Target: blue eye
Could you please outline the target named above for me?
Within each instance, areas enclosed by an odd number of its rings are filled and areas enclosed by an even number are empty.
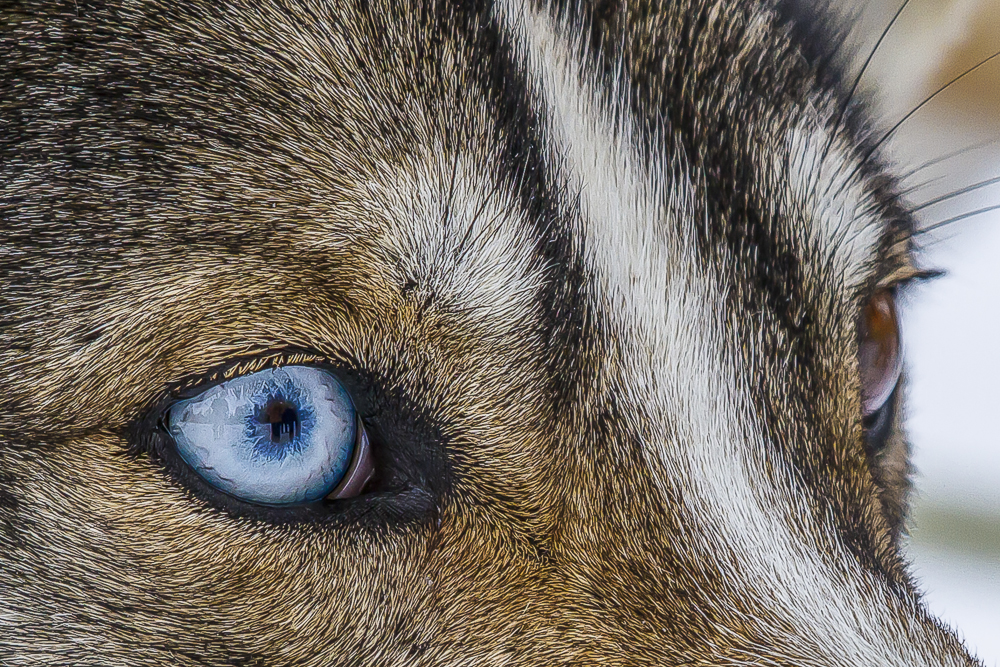
[[[286,505],[311,502],[329,496],[341,498],[357,495],[372,474],[367,437],[347,392],[333,376],[319,369],[300,365],[266,370],[225,382],[209,389],[196,397],[178,402],[168,412],[168,428],[184,461],[211,485],[226,493],[248,502],[270,505]]]

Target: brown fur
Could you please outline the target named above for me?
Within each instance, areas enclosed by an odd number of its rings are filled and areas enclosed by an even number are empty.
[[[554,187],[529,132],[541,113],[517,92],[515,58],[484,7],[427,2],[93,3],[5,3],[0,17],[0,428],[0,665],[149,665],[654,665],[821,664],[793,622],[733,587],[740,563],[721,564],[698,555],[699,527],[684,513],[685,488],[662,495],[645,463],[641,443],[662,437],[616,393],[620,353],[598,335],[601,314],[580,295],[586,282],[573,237],[560,236]],[[600,67],[625,69],[635,113],[670,150],[685,154],[713,203],[698,260],[719,267],[727,285],[727,318],[747,367],[758,370],[753,399],[788,470],[761,470],[762,476],[794,475],[816,520],[831,519],[850,555],[890,591],[883,613],[918,620],[906,635],[951,664],[973,664],[956,640],[920,609],[897,547],[908,485],[905,443],[897,425],[885,454],[866,454],[858,402],[855,313],[873,291],[912,273],[908,219],[878,161],[868,161],[862,172],[884,222],[881,251],[858,293],[837,292],[835,278],[806,284],[800,267],[823,259],[795,247],[780,227],[780,183],[753,181],[754,165],[783,119],[806,102],[837,109],[844,92],[782,21],[753,24],[759,4],[684,1],[583,5],[575,10]],[[177,463],[157,422],[171,402],[216,379],[290,362],[324,365],[344,379],[374,440],[377,475],[368,493],[356,499],[294,510],[255,508],[222,496]],[[513,293],[505,306],[470,305],[455,276],[476,237],[447,257],[400,256],[398,240],[419,215],[439,216],[446,237],[451,203],[463,196],[533,220],[539,239],[521,277],[544,276],[529,293]],[[458,156],[494,169],[495,182],[456,187]],[[862,110],[851,109],[843,129],[862,153],[871,140]],[[404,199],[406,178],[421,179],[427,201]]]

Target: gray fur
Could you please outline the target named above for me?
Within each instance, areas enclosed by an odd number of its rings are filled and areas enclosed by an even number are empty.
[[[692,252],[672,255],[663,271],[711,274],[720,288],[726,352],[740,372],[749,442],[762,443],[759,488],[786,505],[774,508],[811,562],[858,594],[850,641],[834,646],[777,601],[788,587],[757,578],[717,540],[667,456],[661,471],[649,452],[698,451],[676,419],[693,399],[676,395],[661,415],[629,393],[635,328],[617,327],[581,230],[588,217],[571,168],[554,153],[553,102],[535,82],[530,47],[489,3],[355,1],[226,3],[92,2],[5,2],[0,10],[0,458],[0,665],[861,665],[848,646],[893,639],[882,664],[975,665],[960,642],[922,609],[899,549],[910,472],[898,415],[881,450],[866,452],[858,392],[856,313],[873,293],[919,274],[910,257],[912,222],[879,158],[862,104],[835,122],[846,91],[836,60],[808,48],[794,20],[767,2],[593,2],[531,8],[572,45],[598,98],[635,123],[626,143],[644,170],[661,158],[671,169],[651,177],[656,193],[677,193],[686,178],[693,194],[671,210],[677,225],[656,230],[666,247],[688,233]],[[179,462],[160,421],[170,403],[211,382],[278,363],[331,367],[352,393],[372,438],[377,474],[366,495],[288,511],[253,506],[214,492]],[[845,189],[859,194],[877,242],[847,275],[834,260],[850,239],[801,233],[814,211],[792,190],[786,132],[806,116],[835,131]],[[694,340],[705,322],[691,320],[679,328]]]

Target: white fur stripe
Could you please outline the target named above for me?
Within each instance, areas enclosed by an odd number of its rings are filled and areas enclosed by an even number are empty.
[[[433,294],[436,305],[451,313],[461,313],[465,327],[480,325],[485,335],[512,335],[521,330],[525,318],[536,309],[535,297],[543,281],[543,273],[536,258],[533,228],[511,192],[497,183],[490,170],[479,166],[490,161],[457,148],[451,152],[441,145],[430,147],[405,163],[388,165],[381,171],[394,176],[389,182],[372,181],[367,189],[385,221],[371,231],[382,236],[375,245],[390,255],[386,264],[400,270],[399,280],[413,280],[421,293]]]
[[[828,286],[831,281],[850,292],[860,285],[870,270],[869,260],[873,257],[880,232],[870,194],[865,191],[859,181],[856,165],[840,139],[830,142],[830,134],[814,119],[803,118],[787,132],[786,140],[787,160],[778,175],[790,188],[793,200],[803,215],[806,225],[791,229],[798,234],[797,245],[802,254],[813,257],[814,262],[805,262],[806,278],[816,279],[820,270]]]
[[[625,90],[602,90],[578,43],[564,36],[582,33],[514,0],[499,3],[498,19],[518,47],[534,93],[546,109],[549,157],[571,198],[577,196],[584,259],[592,277],[595,306],[609,335],[606,342],[620,361],[604,370],[614,378],[614,391],[650,422],[642,431],[657,434],[646,443],[647,465],[663,487],[681,488],[699,538],[690,545],[731,577],[733,590],[752,598],[795,628],[792,635],[771,627],[776,644],[761,649],[761,657],[785,651],[810,664],[839,665],[931,666],[927,656],[944,654],[919,645],[924,640],[912,634],[913,610],[889,609],[883,585],[848,555],[831,527],[814,525],[791,468],[763,438],[764,429],[753,409],[748,388],[725,323],[723,289],[718,276],[701,268],[694,251],[693,201],[700,195],[679,164],[657,155],[648,163],[637,152],[635,126],[626,107],[606,100],[626,100]],[[851,218],[848,201],[843,212],[836,210],[817,222],[816,235]],[[844,262],[856,262],[866,240],[845,255]],[[774,479],[761,472],[770,469],[788,472]]]

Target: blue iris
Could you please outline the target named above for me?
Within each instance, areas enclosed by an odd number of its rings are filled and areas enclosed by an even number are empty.
[[[329,494],[345,476],[351,466],[357,440],[357,417],[349,396],[341,384],[329,373],[311,367],[290,366],[263,371],[231,380],[211,388],[196,397],[175,403],[169,410],[169,430],[183,459],[212,486],[241,499],[259,504],[282,505],[315,501]]]

